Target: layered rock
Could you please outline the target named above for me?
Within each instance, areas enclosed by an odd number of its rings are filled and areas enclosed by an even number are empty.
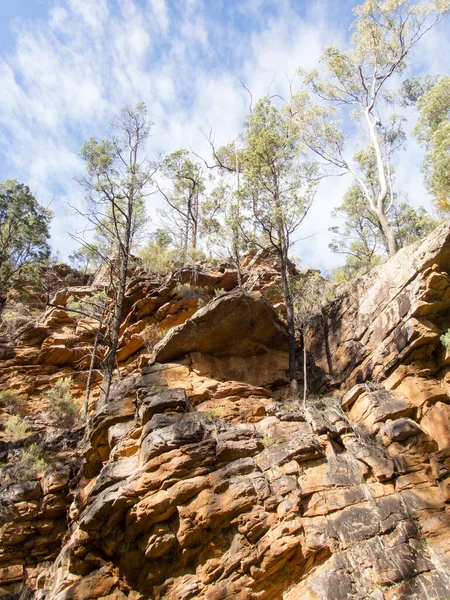
[[[114,385],[108,405],[91,409],[91,417],[80,453],[84,459],[76,477],[60,491],[56,536],[34,546],[32,541],[48,516],[45,477],[33,480],[40,498],[26,500],[26,489],[14,499],[2,546],[8,550],[0,556],[0,583],[13,598],[23,580],[41,600],[271,599],[275,600],[406,599],[447,597],[450,593],[450,409],[447,376],[450,361],[438,338],[448,327],[450,247],[449,227],[443,225],[421,244],[408,248],[342,292],[309,334],[308,351],[322,377],[322,386],[336,392],[301,406],[298,401],[282,401],[288,361],[285,326],[260,291],[282,310],[276,292],[276,264],[264,270],[260,256],[250,259],[243,279],[247,292],[235,290],[237,275],[226,266],[206,272],[185,268],[163,283],[140,274],[129,282],[119,353],[121,379]],[[82,389],[80,362],[37,358],[76,348],[89,346],[94,330],[72,319],[65,306],[69,292],[60,292],[58,306],[4,347],[6,381],[38,397],[50,378],[73,373],[75,393]],[[10,537],[24,522],[32,524],[24,544]],[[161,341],[145,339],[144,332],[156,327],[166,334]]]
[[[148,374],[115,387],[113,403],[95,417],[90,445],[86,450],[85,477],[72,510],[77,524],[47,583],[55,583],[48,597],[58,600],[97,598],[146,598],[163,599],[217,598],[362,599],[377,591],[379,598],[409,598],[448,593],[450,554],[448,491],[439,481],[448,459],[431,438],[407,418],[387,413],[380,418],[380,441],[375,440],[348,419],[336,402],[329,398],[327,408],[310,408],[305,412],[288,412],[274,404],[270,415],[253,424],[231,424],[205,413],[193,411],[183,388],[155,393]],[[96,455],[101,457],[93,471]]]

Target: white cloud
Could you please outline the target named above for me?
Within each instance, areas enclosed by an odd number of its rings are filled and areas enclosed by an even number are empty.
[[[296,1],[248,0],[231,5],[227,1],[211,3],[194,0],[182,3],[159,0],[122,0],[118,3],[106,0],[55,0],[46,20],[21,23],[16,29],[16,47],[0,58],[0,135],[5,157],[4,177],[14,176],[28,183],[44,203],[52,202],[55,218],[52,228],[55,247],[65,248],[63,230],[78,225],[65,208],[64,199],[79,204],[84,194],[74,180],[84,167],[77,153],[84,140],[92,135],[100,137],[107,135],[110,121],[124,104],[145,101],[155,125],[149,148],[169,152],[181,147],[190,148],[209,159],[209,145],[202,132],[212,128],[218,145],[230,142],[240,131],[243,118],[248,111],[248,97],[238,82],[243,81],[252,92],[255,100],[270,88],[272,94],[288,95],[290,79],[299,65],[315,68],[324,43],[344,43],[347,33],[330,20],[330,3],[317,0],[309,5],[307,13],[300,15]],[[296,251],[310,265],[334,265],[339,259],[328,251],[331,208],[339,203],[350,181],[342,179],[323,181],[314,206],[297,237],[315,236],[298,244]],[[443,71],[449,68],[450,44],[444,27],[425,38],[416,56],[421,70]],[[422,150],[413,142],[397,168],[398,182],[409,192],[412,203],[421,205],[423,191],[420,172]],[[152,197],[149,204],[155,207],[156,198]]]

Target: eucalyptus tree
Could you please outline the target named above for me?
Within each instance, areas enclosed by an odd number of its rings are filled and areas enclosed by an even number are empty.
[[[345,194],[341,205],[333,210],[332,216],[343,220],[343,226],[336,226],[329,228],[335,235],[329,247],[333,252],[342,254],[346,256],[346,266],[338,272],[349,278],[362,273],[373,266],[380,263],[389,253],[389,243],[375,211],[371,208],[358,184],[354,182]],[[405,201],[399,201],[398,195],[393,190],[394,173],[391,168],[389,173],[390,187],[390,202],[386,213],[394,233],[396,244],[400,248],[417,240],[431,232],[437,225],[436,221],[428,215],[423,207],[415,208],[411,206]],[[380,185],[378,180],[376,158],[373,148],[369,147],[365,150],[356,153],[354,158],[368,185],[372,195],[378,196]]]
[[[145,104],[141,103],[133,107],[125,106],[113,124],[112,138],[103,140],[89,139],[81,148],[81,155],[85,162],[87,173],[80,181],[87,193],[87,207],[83,214],[93,226],[97,244],[84,239],[82,243],[109,265],[111,276],[110,282],[113,306],[109,324],[108,350],[103,361],[103,401],[107,402],[115,366],[131,250],[135,241],[145,224],[145,197],[151,193],[150,186],[157,166],[144,155],[145,147],[152,123],[148,118]]]
[[[205,190],[205,183],[201,165],[190,158],[188,150],[180,149],[166,157],[162,163],[161,168],[162,174],[171,182],[171,189],[158,188],[165,199],[169,210],[164,212],[166,227],[173,233],[172,237],[177,239],[183,262],[187,260],[189,252],[197,250],[201,214],[202,195]]]
[[[23,268],[30,264],[42,262],[50,256],[50,248],[48,242],[50,236],[49,229],[52,214],[50,210],[41,206],[34,197],[29,188],[16,180],[7,180],[0,184],[0,306],[15,276],[19,274]]]
[[[289,338],[289,375],[293,394],[298,394],[298,385],[296,373],[296,348],[294,306],[290,281],[289,249],[294,242],[293,235],[305,218],[314,198],[315,184],[310,182],[311,166],[304,161],[296,132],[291,120],[285,112],[277,108],[266,96],[258,102],[245,124],[245,147],[241,154],[241,160],[243,164],[239,196],[246,209],[252,212],[261,237],[254,240],[257,245],[272,247],[278,255],[280,263],[280,274],[287,315]]]
[[[388,245],[390,257],[397,252],[398,246],[388,213],[392,198],[389,174],[392,154],[401,144],[403,134],[399,117],[394,114],[392,124],[386,119],[387,109],[392,105],[393,95],[389,89],[390,81],[405,70],[413,48],[428,31],[442,20],[449,11],[449,0],[414,2],[407,0],[367,0],[354,9],[355,16],[351,49],[344,50],[335,45],[327,47],[322,56],[320,69],[308,73],[301,71],[305,88],[291,100],[291,114],[298,127],[300,139],[318,156],[324,173],[330,173],[329,166],[334,174],[351,174],[361,190],[370,208],[376,216]],[[364,133],[375,155],[378,189],[375,195],[363,173],[346,154],[345,136],[340,122],[338,110],[343,108],[350,112],[360,131]]]
[[[446,75],[437,80],[434,85],[422,93],[417,101],[417,107],[419,111],[419,119],[414,131],[415,135],[426,148],[427,152],[422,170],[425,176],[425,183],[428,190],[433,197],[438,208],[444,212],[450,212],[450,76]]]

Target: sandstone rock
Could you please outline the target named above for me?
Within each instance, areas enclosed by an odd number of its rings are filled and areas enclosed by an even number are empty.
[[[155,349],[155,362],[167,362],[191,352],[201,352],[207,354],[242,356],[264,353],[267,347],[276,350],[286,351],[288,347],[287,333],[285,328],[268,302],[261,298],[256,298],[244,292],[237,291],[217,298],[198,312],[184,324],[171,330]]]
[[[171,412],[187,411],[187,401],[185,389],[172,389],[168,390],[148,396],[141,400],[139,408],[139,414],[142,424],[145,425],[155,414],[168,411]]]
[[[437,442],[440,450],[450,447],[450,406],[441,402],[437,402],[434,406],[430,408],[420,422],[421,428],[431,437]]]

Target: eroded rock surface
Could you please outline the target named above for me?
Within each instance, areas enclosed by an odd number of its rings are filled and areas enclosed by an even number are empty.
[[[121,378],[113,387],[108,405],[97,408],[93,400],[86,435],[76,449],[66,448],[68,474],[60,489],[46,483],[47,474],[10,490],[7,502],[10,516],[0,530],[0,599],[18,598],[23,583],[41,600],[178,600],[201,599],[339,600],[343,599],[410,600],[450,597],[450,449],[449,358],[438,338],[450,325],[450,238],[448,226],[441,226],[422,243],[400,252],[398,256],[343,291],[326,313],[327,320],[310,333],[309,351],[332,395],[309,400],[308,405],[282,400],[287,368],[287,341],[283,323],[261,294],[270,295],[280,314],[283,310],[275,291],[276,264],[263,268],[260,256],[248,259],[244,280],[247,292],[236,291],[237,275],[226,266],[206,272],[185,269],[163,283],[138,274],[128,286],[119,353]],[[2,346],[3,366],[0,383],[30,394],[34,404],[29,416],[37,422],[41,394],[57,377],[73,375],[73,393],[83,392],[83,366],[74,354],[92,343],[93,328],[69,316],[66,291],[59,294],[59,305]],[[148,348],[143,332],[155,325],[169,331],[157,347]],[[197,285],[195,298],[181,291],[186,284]]]

